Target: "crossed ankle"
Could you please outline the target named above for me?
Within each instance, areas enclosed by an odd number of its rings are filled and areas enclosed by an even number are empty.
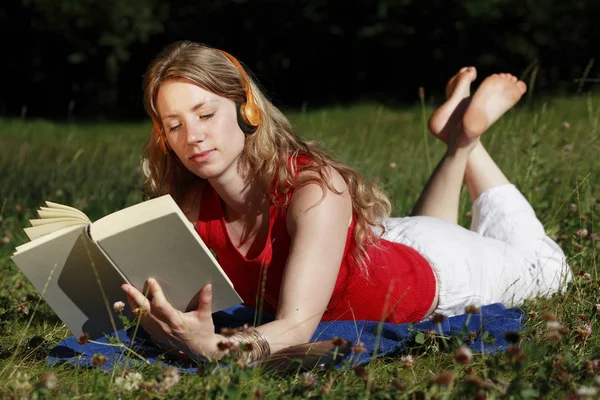
[[[446,153],[446,157],[459,158],[465,157],[464,158],[468,159],[470,155],[478,146],[480,142],[478,138],[467,143],[452,143],[448,144],[448,147]]]

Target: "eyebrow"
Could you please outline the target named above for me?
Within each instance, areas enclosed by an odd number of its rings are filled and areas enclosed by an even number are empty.
[[[191,110],[193,112],[195,112],[206,104],[207,103],[214,102],[217,100],[209,100],[205,102],[203,101],[202,101],[196,104]],[[162,118],[161,120],[164,120],[170,118],[178,117],[180,115],[176,114],[171,114]]]

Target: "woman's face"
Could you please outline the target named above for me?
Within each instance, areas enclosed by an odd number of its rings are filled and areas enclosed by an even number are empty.
[[[210,180],[221,178],[224,174],[237,173],[238,160],[244,148],[245,136],[237,122],[237,113],[235,103],[228,99],[217,95],[202,88],[191,81],[182,78],[168,80],[162,83],[158,91],[156,101],[157,108],[168,143],[171,148],[187,169],[199,177]]]

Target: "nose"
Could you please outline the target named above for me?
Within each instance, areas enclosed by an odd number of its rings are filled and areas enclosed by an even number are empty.
[[[196,143],[204,141],[206,137],[205,127],[200,123],[197,120],[188,124],[187,134],[186,138],[188,144],[192,145]]]

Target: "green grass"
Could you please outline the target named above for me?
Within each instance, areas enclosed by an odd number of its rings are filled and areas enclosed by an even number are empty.
[[[118,379],[124,371],[105,374],[94,368],[47,367],[44,360],[50,348],[69,334],[56,316],[10,260],[14,247],[27,241],[22,229],[45,199],[73,205],[95,219],[141,200],[140,150],[150,129],[150,124],[58,124],[40,121],[0,120],[0,348],[0,397],[114,398],[211,397],[265,397],[388,398],[405,397],[470,398],[477,392],[492,397],[561,397],[598,384],[600,369],[592,360],[600,357],[599,319],[596,304],[600,303],[597,244],[592,238],[597,231],[600,191],[600,97],[587,95],[577,98],[552,98],[544,104],[525,104],[506,115],[483,138],[484,143],[506,174],[532,203],[549,234],[559,240],[577,276],[564,294],[549,299],[530,301],[523,306],[529,315],[520,340],[523,358],[513,352],[491,355],[475,353],[469,368],[454,361],[454,348],[446,348],[435,339],[410,349],[415,361],[412,367],[397,358],[378,360],[367,367],[367,377],[349,369],[311,376],[280,376],[235,367],[204,370],[203,376],[185,376],[167,393],[158,393],[154,387],[125,391]],[[424,137],[422,107],[395,110],[369,104],[288,114],[301,136],[321,140],[337,157],[383,185],[393,200],[395,216],[407,215],[444,148],[431,136]],[[560,340],[549,340],[546,319],[552,313],[565,328]],[[466,192],[461,197],[460,224],[468,226],[470,202]],[[444,371],[452,371],[454,378],[450,385],[432,383],[432,377]],[[162,373],[159,367],[140,367],[138,371],[147,382]],[[53,371],[59,383],[52,391],[43,388],[44,372]],[[480,389],[470,375],[475,373],[484,383]],[[592,334],[586,337],[584,324],[591,326]]]

